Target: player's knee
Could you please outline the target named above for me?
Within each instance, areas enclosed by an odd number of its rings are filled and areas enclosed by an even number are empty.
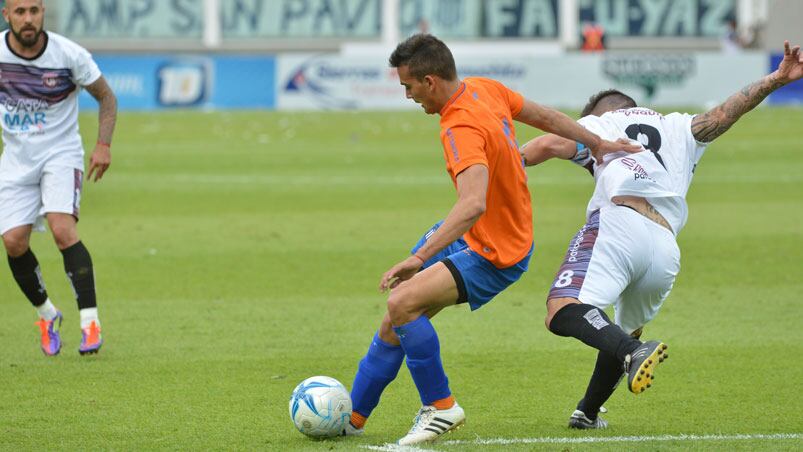
[[[78,242],[78,237],[76,229],[69,225],[51,225],[52,234],[58,248],[62,250],[71,246]]]
[[[416,314],[416,305],[413,291],[407,289],[403,284],[391,291],[387,301],[387,309],[392,324],[397,326],[402,325],[411,321],[418,317]]]
[[[20,234],[8,233],[3,236],[3,241],[7,254],[12,257],[19,257],[27,251],[29,247],[29,241],[26,234]]]
[[[545,327],[550,331],[552,331],[551,325],[553,319],[558,312],[559,311],[566,306],[572,304],[579,304],[581,301],[571,298],[554,298],[547,301],[547,313],[545,317]]]
[[[401,345],[398,337],[393,329],[388,318],[387,321],[383,321],[379,329],[378,335],[383,341],[389,344],[396,345]]]

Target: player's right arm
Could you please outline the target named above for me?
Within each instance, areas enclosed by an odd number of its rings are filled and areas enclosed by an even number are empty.
[[[744,114],[750,111],[764,100],[770,93],[787,84],[803,77],[803,56],[800,52],[800,45],[790,49],[789,41],[784,41],[784,57],[776,71],[745,87],[737,93],[730,96],[726,101],[709,111],[694,117],[691,124],[692,134],[697,141],[704,143],[709,143],[723,134]]]
[[[513,119],[545,131],[585,145],[597,161],[602,161],[602,156],[609,153],[621,151],[632,152],[638,152],[642,150],[641,146],[604,140],[580,125],[568,116],[556,110],[538,104],[529,100],[525,100],[522,109]]]

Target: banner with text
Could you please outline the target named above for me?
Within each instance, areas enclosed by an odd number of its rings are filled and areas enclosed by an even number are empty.
[[[146,110],[169,108],[214,108],[218,109],[251,108],[275,108],[275,58],[271,56],[240,56],[236,55],[218,56],[190,55],[186,56],[164,55],[127,56],[100,55],[95,58],[104,76],[117,96],[120,109]],[[97,103],[84,91],[80,98],[80,108],[97,108]]]
[[[383,2],[379,0],[219,0],[220,28],[224,39],[361,38],[380,38]],[[561,1],[555,0],[399,0],[399,26],[403,37],[422,30],[445,38],[558,38],[559,33]],[[58,7],[58,32],[76,39],[124,38],[148,40],[170,38],[200,40],[204,21],[202,0],[60,0]],[[577,0],[578,24],[597,23],[603,26],[609,36],[640,37],[721,37],[727,32],[727,23],[736,17],[736,0]]]
[[[767,57],[764,53],[729,55],[714,53],[610,53],[589,55],[581,54],[516,59],[477,55],[465,64],[458,64],[459,77],[482,76],[497,79],[535,101],[548,105],[565,108],[581,108],[592,94],[608,88],[617,88],[633,96],[640,104],[656,106],[700,106],[722,101],[730,95],[768,72]],[[291,54],[278,56],[276,82],[276,104],[279,109],[407,109],[420,107],[406,97],[395,72],[382,58],[346,58],[336,55]]]
[[[395,109],[414,108],[419,107],[406,98],[395,69],[389,68],[385,59],[369,57],[344,57],[337,55],[289,54],[278,56],[276,83],[277,97],[277,107],[281,109]],[[483,76],[497,79],[514,89],[523,90],[528,79],[532,77],[530,64],[512,61],[508,58],[473,58],[469,64],[457,66],[461,76]]]
[[[726,33],[728,21],[735,19],[736,9],[736,0],[578,0],[580,24],[595,23],[603,26],[608,36],[639,37],[720,37]]]
[[[377,0],[220,0],[220,27],[224,38],[245,38],[346,37],[359,38],[380,36],[381,2]],[[172,38],[181,39],[200,39],[203,29],[203,0],[59,0],[58,32],[75,39],[121,38],[148,39]]]

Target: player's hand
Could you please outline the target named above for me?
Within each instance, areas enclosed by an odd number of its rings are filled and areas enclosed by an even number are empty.
[[[111,155],[109,146],[98,144],[95,148],[91,155],[89,169],[87,173],[87,180],[91,180],[94,172],[94,178],[93,182],[96,182],[101,179],[110,166],[111,162]]]
[[[784,57],[777,70],[777,74],[780,81],[785,84],[800,79],[803,75],[803,54],[801,54],[799,45],[792,48],[791,49],[789,41],[784,41]]]
[[[603,156],[607,154],[618,152],[637,153],[643,151],[644,149],[642,145],[630,140],[624,138],[620,138],[613,142],[605,140],[601,140],[599,145],[595,149],[591,149],[592,154],[597,162],[603,162]]]
[[[403,281],[405,281],[413,277],[418,271],[422,265],[421,259],[413,255],[393,266],[382,276],[379,288],[381,292],[385,292],[394,288]]]

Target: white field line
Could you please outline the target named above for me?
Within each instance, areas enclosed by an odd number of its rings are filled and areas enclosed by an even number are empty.
[[[461,446],[470,445],[475,446],[498,445],[533,444],[571,444],[637,442],[698,441],[733,441],[756,440],[776,440],[799,439],[803,438],[803,433],[780,433],[774,434],[694,435],[690,434],[650,436],[622,436],[600,437],[552,437],[530,438],[499,438],[467,440],[451,440],[437,443],[442,446]],[[362,446],[362,448],[381,451],[424,451],[428,449],[400,446],[392,444],[388,444],[380,446]]]

